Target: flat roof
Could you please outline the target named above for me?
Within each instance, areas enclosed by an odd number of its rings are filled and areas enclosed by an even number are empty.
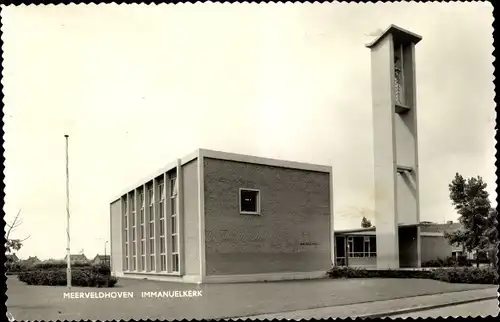
[[[392,34],[396,42],[401,43],[405,45],[411,42],[415,44],[422,40],[422,36],[419,35],[398,26],[391,24],[384,32],[370,43],[365,46],[371,48],[377,44],[385,37],[389,34]]]
[[[375,232],[376,230],[376,226],[371,226],[373,227],[363,228],[358,228],[341,230],[337,230],[333,233],[338,234],[359,233],[366,233]],[[423,225],[421,224],[400,224],[397,226],[402,227],[415,227]]]
[[[135,183],[122,190],[122,193],[112,199],[112,203],[119,199],[127,193],[135,189],[152,180],[160,175],[173,169],[179,165],[182,166],[196,159],[203,158],[208,158],[245,163],[262,165],[292,169],[296,169],[300,170],[327,173],[331,174],[333,170],[331,166],[306,163],[284,160],[267,158],[249,155],[232,153],[200,148],[185,156],[170,163],[147,176],[142,178]]]

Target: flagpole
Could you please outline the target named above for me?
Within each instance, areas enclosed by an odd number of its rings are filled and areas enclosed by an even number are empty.
[[[69,200],[69,168],[68,145],[68,135],[65,135],[66,147],[66,202],[67,222],[67,226],[66,230],[67,236],[67,249],[66,247],[67,253],[67,285],[68,289],[71,289],[71,269],[70,246],[70,223]]]

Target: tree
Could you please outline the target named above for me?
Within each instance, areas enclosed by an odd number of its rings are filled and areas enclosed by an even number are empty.
[[[22,220],[20,218],[21,209],[20,209],[17,214],[12,223],[5,223],[8,228],[5,238],[6,238],[6,248],[8,253],[13,253],[11,252],[17,251],[23,246],[23,242],[30,238],[30,235],[26,238],[22,239],[11,239],[10,236],[11,233],[22,224]]]
[[[480,244],[480,248],[484,250],[488,255],[488,257],[495,268],[499,267],[497,261],[498,245],[498,240],[497,219],[497,210],[493,208],[490,211],[486,220],[485,230],[481,239]]]
[[[459,218],[462,228],[454,232],[450,233],[445,232],[445,236],[451,245],[461,246],[469,252],[476,251],[477,257],[477,266],[479,266],[479,254],[492,249],[492,245],[497,243],[496,228],[494,223],[496,220],[496,211],[492,210],[488,193],[486,190],[487,185],[480,176],[470,178],[466,180],[458,173],[449,185],[450,198],[457,212],[460,216]],[[495,229],[495,233],[491,232]]]
[[[363,228],[367,228],[372,227],[371,221],[367,219],[367,218],[363,216],[361,223],[361,227]]]

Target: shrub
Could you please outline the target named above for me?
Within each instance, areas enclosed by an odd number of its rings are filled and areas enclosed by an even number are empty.
[[[466,267],[465,266],[469,267],[473,265],[472,264],[470,260],[468,260],[466,256],[458,256],[457,259],[457,265]]]
[[[368,270],[361,268],[339,267],[333,267],[326,273],[329,277],[334,279],[339,278],[407,278],[432,279],[452,283],[488,284],[497,284],[498,279],[498,275],[495,269],[491,268],[461,267],[445,268],[441,268],[425,270]]]
[[[108,280],[108,285],[106,286],[110,287],[114,287],[114,284],[115,286],[118,280],[115,276],[111,276]]]
[[[369,270],[362,268],[338,267],[332,267],[326,274],[331,278],[429,278],[429,271],[423,270]]]
[[[437,269],[430,271],[431,278],[433,279],[451,283],[458,283],[481,284],[498,284],[498,274],[496,270],[490,267],[486,268],[468,267],[456,267],[451,269]]]
[[[458,256],[456,260],[452,257],[447,257],[447,258],[443,260],[444,259],[439,258],[435,260],[430,260],[422,263],[421,267],[447,267],[462,266],[460,267],[467,266],[472,266],[469,260],[464,256]]]
[[[25,271],[29,269],[29,266],[21,262],[6,262],[5,265],[5,271],[7,275],[11,275],[19,273]]]
[[[65,269],[39,269],[37,270],[31,270],[19,273],[17,278],[21,281],[29,285],[39,285],[62,286],[67,284],[67,275]],[[101,274],[98,270],[92,269],[76,269],[72,271],[71,281],[73,286],[94,287],[112,287],[117,283],[117,279],[109,274]]]
[[[67,266],[67,262],[63,260],[49,260],[51,261],[46,261],[37,263],[32,266],[36,269],[59,269],[66,268]],[[87,267],[92,266],[90,263],[86,262],[75,262],[70,264],[72,268],[83,267]]]

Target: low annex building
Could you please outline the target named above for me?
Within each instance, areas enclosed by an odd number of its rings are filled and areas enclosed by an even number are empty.
[[[443,259],[450,257],[454,258],[464,255],[470,258],[470,254],[466,253],[462,247],[452,246],[444,236],[444,232],[452,232],[457,230],[462,226],[458,223],[448,222],[445,224],[441,224],[426,222],[422,222],[414,225],[399,225],[398,233],[399,257],[399,266],[402,268],[411,268],[420,267],[421,264],[432,260]],[[340,230],[335,232],[335,243],[336,265],[341,266],[373,268],[377,267],[377,244],[376,227],[364,228],[345,230]],[[420,248],[417,242],[416,234],[419,230],[420,240]],[[417,257],[408,256],[416,253]]]
[[[315,165],[200,149],[171,164],[126,190],[110,203],[111,234],[111,270],[116,276],[198,283],[320,278],[333,263],[333,244],[332,167]]]

